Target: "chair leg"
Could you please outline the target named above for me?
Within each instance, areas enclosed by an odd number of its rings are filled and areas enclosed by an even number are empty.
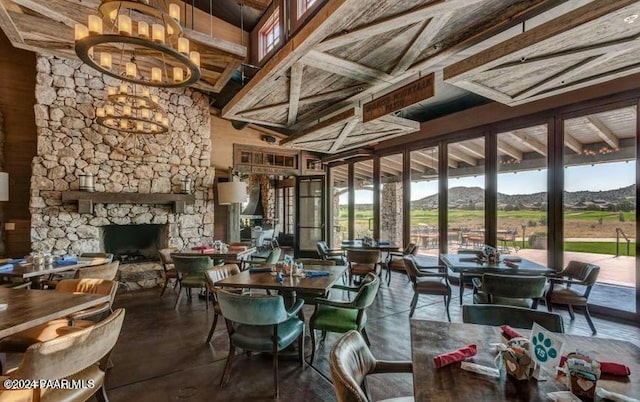
[[[214,314],[214,318],[208,336],[206,340],[206,343],[209,343],[211,340],[214,333],[214,331],[216,327],[218,318],[218,314]]]
[[[371,346],[370,340],[369,339],[365,328],[363,327],[361,331],[360,331],[367,345],[367,346]]]
[[[160,296],[161,298],[164,294],[167,288],[169,282],[169,278],[165,278],[164,284],[160,294]]]
[[[313,363],[316,349],[316,342],[315,331],[313,327],[310,327],[310,332],[312,344],[312,350],[310,360],[310,365],[314,364]]]
[[[589,326],[592,331],[592,334],[595,335],[597,334],[597,331],[590,315],[590,313],[587,305],[585,305],[584,308],[585,312],[585,316]]]
[[[230,378],[230,377],[232,362],[235,356],[235,346],[231,344],[230,345],[229,352],[221,380],[220,386],[223,386],[227,384]]]
[[[568,305],[568,309],[571,321],[572,319],[572,322],[575,318],[575,314],[574,313],[573,307],[572,305]]]
[[[183,294],[182,290],[180,290],[177,296],[176,301],[174,306],[174,310],[178,310],[180,302],[182,298],[182,294]]]
[[[447,312],[448,321],[451,322],[450,311],[450,309],[449,309],[452,296],[451,293],[450,289],[449,288],[449,293],[445,298],[446,314]]]
[[[278,341],[274,340],[273,351],[273,370],[274,380],[275,390],[274,397],[277,398],[279,397],[279,391],[278,370],[278,351],[277,342]]]
[[[209,303],[210,293],[208,289],[205,289],[205,299],[206,305],[206,309],[207,311],[209,307]]]
[[[300,366],[304,366],[305,347],[305,343],[304,338],[305,338],[305,334],[304,327],[303,329],[300,336],[298,342],[299,354]]]
[[[411,308],[410,312],[409,317],[412,317],[414,313],[417,304],[418,298],[418,293],[414,291],[414,295],[410,304]]]
[[[100,402],[107,402],[109,401],[104,384],[98,390],[95,394],[96,399]]]
[[[387,280],[387,286],[390,286],[391,276],[391,269],[389,263],[386,264],[387,270],[387,274],[386,272]]]
[[[460,280],[459,287],[459,301],[461,306],[463,303],[463,298],[464,290],[465,286],[462,280]]]

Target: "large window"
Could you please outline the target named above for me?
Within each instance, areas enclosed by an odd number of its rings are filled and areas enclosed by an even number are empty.
[[[547,192],[548,166],[548,128],[544,124],[509,131],[497,134],[497,245],[501,253],[514,253],[544,265],[548,264],[547,239],[547,223],[548,197]]]
[[[354,164],[355,200],[355,215],[354,217],[355,239],[360,239],[366,236],[373,236],[374,227],[373,200],[373,160],[358,162]]]
[[[328,199],[329,203],[329,218],[330,244],[331,248],[339,248],[342,241],[348,239],[348,164],[332,167],[329,172],[330,182],[329,195]]]
[[[272,14],[267,20],[263,26],[259,31],[259,59],[261,59],[273,50],[277,46],[280,41],[281,37],[279,14],[279,8],[276,8]]]
[[[477,138],[448,144],[448,232],[447,236],[448,242],[448,251],[453,252],[461,248],[470,249],[481,247],[485,241],[485,219],[484,215],[485,191],[485,164],[484,157],[485,143],[484,138]]]
[[[387,240],[392,244],[403,245],[403,179],[402,175],[403,167],[403,159],[402,154],[396,154],[390,156],[380,157],[380,164],[380,240]]]
[[[303,16],[306,12],[317,0],[297,0],[297,11],[298,9],[297,15],[298,13],[297,18],[299,18]]]
[[[411,174],[411,225],[410,229],[411,241],[418,245],[420,254],[426,254],[439,255],[439,242],[438,238],[439,228],[439,208],[438,187],[439,183],[438,170],[438,146],[412,151],[410,156]]]
[[[563,204],[564,222],[564,263],[574,260],[594,263],[601,267],[598,282],[588,301],[593,304],[631,312],[636,312],[636,260],[635,255],[636,211],[636,107],[629,106],[623,108],[585,115],[564,121],[564,184]]]

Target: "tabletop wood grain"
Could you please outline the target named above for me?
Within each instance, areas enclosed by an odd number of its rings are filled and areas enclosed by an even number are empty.
[[[197,250],[184,250],[179,253],[174,253],[178,255],[199,256],[205,255],[211,257],[209,258],[224,260],[239,260],[244,259],[250,256],[256,252],[258,248],[252,247],[245,250],[229,251],[225,253],[219,252],[211,252],[203,253]]]
[[[433,357],[475,343],[479,354],[467,360],[494,368],[495,353],[490,344],[500,342],[500,327],[412,319],[410,323],[415,401],[485,401],[548,401],[547,393],[557,391],[566,391],[567,387],[553,379],[541,382],[530,380],[518,381],[504,374],[498,379],[462,370],[458,362],[436,369],[433,362]],[[562,334],[564,344],[563,355],[579,349],[593,353],[597,360],[623,363],[630,367],[631,375],[627,377],[602,376],[597,385],[609,391],[636,398],[640,397],[640,348],[627,341]],[[522,330],[523,335],[528,335],[529,331]]]
[[[77,269],[89,266],[96,265],[91,262],[81,262],[71,265],[65,265],[43,269],[39,269],[35,266],[31,264],[25,265],[14,265],[14,268],[2,271],[0,271],[0,276],[8,277],[21,278],[25,279],[46,276],[57,273],[77,270]]]
[[[80,294],[42,290],[10,289],[0,288],[0,303],[8,305],[7,309],[0,312],[0,338],[43,324],[51,320],[67,316],[73,313],[110,301],[110,295]]]
[[[282,284],[277,281],[276,277],[269,272],[260,272],[252,273],[248,270],[216,282],[216,286],[244,288],[271,289],[286,291],[301,291],[316,292],[320,293],[332,287],[335,283],[343,274],[347,268],[346,266],[321,266],[305,265],[305,270],[310,271],[325,271],[329,272],[329,276],[308,277],[284,276],[284,280]]]

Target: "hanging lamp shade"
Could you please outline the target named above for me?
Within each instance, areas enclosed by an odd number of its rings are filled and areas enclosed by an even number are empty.
[[[228,205],[234,203],[241,203],[247,200],[247,186],[245,182],[237,181],[231,181],[229,182],[219,182],[217,186],[218,192],[218,201],[219,205]]]
[[[0,201],[9,201],[9,177],[8,173],[4,172],[0,172]]]

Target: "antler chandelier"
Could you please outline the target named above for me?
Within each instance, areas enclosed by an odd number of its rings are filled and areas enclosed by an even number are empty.
[[[102,0],[99,9],[101,16],[91,14],[88,18],[88,25],[75,24],[75,52],[81,60],[104,74],[133,83],[157,87],[181,87],[193,84],[200,79],[200,54],[196,51],[190,51],[190,41],[182,36],[183,32],[180,22],[180,7],[176,4],[169,4],[168,8],[163,0],[163,6],[151,4],[150,0]]]

